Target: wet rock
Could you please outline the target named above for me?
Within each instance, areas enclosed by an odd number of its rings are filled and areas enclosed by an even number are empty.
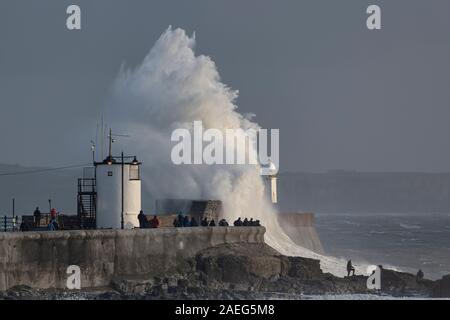
[[[124,297],[118,291],[114,291],[112,290],[110,291],[109,291],[102,293],[98,295],[97,300],[122,300]]]
[[[36,299],[39,295],[39,291],[28,286],[24,285],[20,285],[18,286],[12,287],[3,294],[3,298],[7,300],[25,300]]]
[[[280,275],[287,273],[288,265],[288,261],[286,257],[280,255],[275,251],[269,247],[263,244],[256,244],[251,246],[253,250],[242,244],[235,244],[231,245],[224,245],[205,250],[199,253],[196,257],[196,261],[197,271],[202,272],[206,277],[207,282],[215,281],[227,283],[238,284],[249,287],[257,285],[259,279],[276,281]]]
[[[396,271],[387,269],[381,269],[381,290],[383,293],[390,294],[396,296],[401,296],[430,295],[433,283],[432,281],[424,279],[420,280],[417,280],[415,275],[403,272]]]
[[[323,279],[323,273],[320,267],[320,260],[309,259],[300,257],[288,257],[289,265],[288,275],[291,277],[302,280],[306,280]]]
[[[434,297],[441,298],[446,297],[446,298],[450,297],[450,274],[445,276],[441,279],[436,281],[433,285],[432,292],[432,296]]]
[[[342,278],[335,277],[335,276],[330,275],[324,278],[333,283],[333,287],[326,293],[331,294],[342,294],[363,293],[368,293],[367,284],[367,279],[368,277],[360,275],[351,276]],[[371,293],[376,293],[375,291]]]
[[[155,284],[155,280],[152,278],[147,280],[139,279],[117,279],[112,281],[111,285],[114,290],[123,295],[134,295],[143,294],[148,291]]]

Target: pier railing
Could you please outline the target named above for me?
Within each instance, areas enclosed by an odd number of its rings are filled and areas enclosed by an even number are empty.
[[[0,231],[6,232],[10,232],[19,231],[20,226],[19,217],[17,216],[0,216]]]

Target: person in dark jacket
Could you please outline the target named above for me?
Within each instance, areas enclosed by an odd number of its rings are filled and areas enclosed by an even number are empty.
[[[190,221],[189,216],[184,216],[183,221],[183,227],[190,227]]]
[[[228,221],[227,223],[226,219],[221,219],[219,222],[219,226],[223,226],[224,227],[229,226]]]
[[[34,215],[34,225],[37,229],[40,225],[41,217],[41,213],[38,206],[37,208],[36,206],[36,208],[33,215]]]
[[[238,219],[234,221],[234,226],[242,226],[242,221],[240,217]]]
[[[247,218],[245,218],[242,224],[244,226],[249,226],[249,222]]]
[[[184,227],[184,218],[182,214],[180,212],[178,215],[178,223],[179,227]]]
[[[190,226],[193,227],[197,227],[198,225],[197,221],[192,215],[190,222]]]
[[[349,278],[351,271],[353,276],[355,275],[355,269],[352,264],[351,260],[350,259],[347,263],[347,268],[348,276]]]
[[[59,226],[56,220],[56,218],[52,218],[50,222],[47,227],[48,230],[53,231],[59,230]]]
[[[205,226],[205,227],[209,225],[207,218],[205,217],[206,218],[202,219],[201,224],[201,226]]]
[[[209,224],[210,227],[215,227],[216,225],[214,220],[213,218]]]
[[[260,221],[261,220],[256,220],[255,222],[255,226],[261,226]]]
[[[251,218],[248,225],[251,226],[255,226],[255,222],[254,222],[253,218]]]
[[[176,218],[174,219],[172,225],[173,223],[173,227],[179,227],[178,222],[178,218]]]
[[[419,269],[416,276],[416,281],[420,281],[423,280],[424,276],[424,274],[422,270],[420,269]]]
[[[140,210],[140,211],[137,218],[138,218],[139,224],[139,228],[147,228],[148,224],[147,218],[146,217],[142,210]]]

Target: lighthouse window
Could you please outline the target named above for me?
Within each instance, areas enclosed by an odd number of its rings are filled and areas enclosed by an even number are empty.
[[[140,173],[139,166],[137,165],[130,165],[129,168],[129,179],[132,180],[140,180]]]

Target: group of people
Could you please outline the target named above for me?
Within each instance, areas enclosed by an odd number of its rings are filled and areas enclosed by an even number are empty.
[[[152,228],[158,228],[160,224],[160,222],[157,216],[156,215],[149,221],[143,212],[142,209],[138,215],[139,226],[141,229]]]
[[[209,220],[206,217],[200,220],[200,222],[193,216],[184,215],[179,213],[173,221],[172,225],[177,228],[182,227],[196,227],[200,226],[205,227],[213,227],[217,226],[221,227],[225,227],[230,226],[226,219],[220,219],[217,224],[214,219]],[[139,227],[143,229],[148,228],[157,228],[160,226],[160,222],[156,214],[152,219],[148,220],[142,209],[138,215]],[[253,218],[241,220],[241,218],[239,218],[234,222],[234,226],[261,226],[260,221],[258,220],[253,220]]]
[[[180,214],[174,219],[173,223],[173,227],[195,227],[199,226],[206,227],[225,226],[229,226],[228,222],[224,219],[219,220],[217,224],[214,219],[208,220],[206,217],[202,219],[201,220],[199,224],[195,217],[184,216]]]
[[[217,226],[224,227],[230,226],[226,219],[221,219],[218,223],[213,219],[209,220],[205,217],[198,223],[195,217],[184,216],[180,213],[175,219],[173,223],[173,227],[195,227],[199,226],[208,227],[213,227]],[[245,218],[243,221],[240,217],[234,222],[234,226],[261,226],[261,225],[259,220],[253,220],[253,218],[249,219]]]
[[[201,220],[201,226],[208,226],[213,227],[217,226],[224,227],[229,226],[228,222],[224,219],[219,220],[218,224],[216,225],[216,223],[214,219],[213,219],[209,221],[205,216],[205,218]]]
[[[178,216],[174,219],[173,224],[174,227],[195,227],[199,226],[198,222],[197,221],[194,217],[189,218],[189,216],[183,216],[182,214],[178,214]]]
[[[242,221],[240,216],[238,219],[234,221],[234,226],[261,226],[260,221],[258,220],[253,220],[253,218],[248,219],[246,218],[243,220]]]
[[[48,224],[47,225],[47,230],[52,231],[59,230],[59,225],[57,221],[57,218],[59,214],[55,208],[51,208],[50,213],[50,220]],[[40,210],[37,206],[33,214],[34,220],[34,228],[37,228],[36,229],[41,227],[41,223],[42,215]],[[27,231],[28,227],[24,226],[22,227],[21,225],[21,229],[24,229],[23,231]]]

